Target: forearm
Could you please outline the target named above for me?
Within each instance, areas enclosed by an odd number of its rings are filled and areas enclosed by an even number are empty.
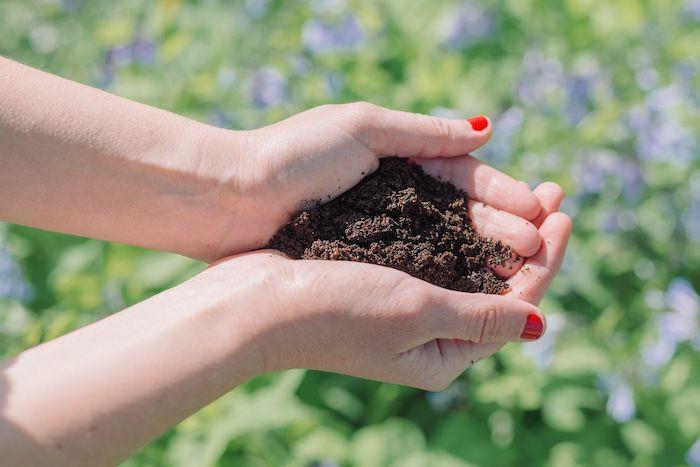
[[[262,371],[261,354],[252,341],[252,323],[246,323],[248,297],[244,285],[238,290],[225,275],[208,269],[201,276],[101,321],[21,354],[1,368],[0,441],[1,465],[113,465],[176,423],[247,379]]]
[[[217,240],[230,233],[238,200],[230,193],[235,193],[233,169],[236,163],[220,164],[208,157],[212,147],[227,146],[231,161],[241,157],[243,144],[239,133],[221,130],[151,107],[137,103],[33,69],[0,57],[0,219],[41,228],[175,252],[203,259],[215,259],[232,251],[217,251]]]

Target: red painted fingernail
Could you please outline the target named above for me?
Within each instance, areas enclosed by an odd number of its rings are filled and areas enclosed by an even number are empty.
[[[485,116],[481,115],[478,116],[474,117],[467,119],[467,120],[475,131],[481,131],[488,127],[488,120]]]
[[[541,319],[538,315],[534,314],[529,314],[527,317],[526,323],[523,331],[521,335],[521,339],[531,340],[535,340],[539,338],[542,334],[543,330],[543,324]]]

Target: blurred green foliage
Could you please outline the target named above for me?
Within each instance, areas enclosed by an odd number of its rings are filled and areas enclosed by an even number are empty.
[[[190,417],[126,462],[126,466],[258,465],[457,466],[651,466],[700,465],[700,348],[699,327],[700,247],[700,1],[602,0],[407,1],[337,0],[158,1],[4,0],[0,2],[0,53],[39,68],[134,99],[224,127],[246,129],[269,123],[322,103],[366,100],[394,108],[461,117],[484,113],[495,118],[495,138],[478,156],[533,184],[548,178],[562,184],[570,197],[563,208],[575,218],[575,234],[562,272],[541,307],[549,316],[549,333],[539,343],[509,346],[493,358],[482,361],[442,393],[433,393],[317,372],[294,371],[257,378]],[[0,225],[0,355],[8,356],[114,312],[190,277],[204,266],[181,257],[10,225]]]

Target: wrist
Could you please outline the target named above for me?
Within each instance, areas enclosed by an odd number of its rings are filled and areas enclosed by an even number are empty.
[[[255,228],[245,214],[248,210],[246,196],[244,191],[242,169],[246,158],[248,142],[248,132],[226,130],[194,122],[188,128],[177,133],[175,146],[183,158],[187,160],[183,185],[179,187],[176,193],[179,203],[180,220],[187,220],[179,227],[182,233],[180,253],[203,261],[210,262],[238,253],[259,247],[246,239],[247,233]]]

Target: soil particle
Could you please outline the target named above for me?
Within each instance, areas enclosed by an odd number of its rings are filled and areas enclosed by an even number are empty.
[[[489,269],[488,264],[504,265],[513,255],[513,251],[505,245],[480,236],[473,230],[468,216],[466,195],[451,184],[426,175],[419,166],[398,158],[385,158],[380,161],[378,170],[362,179],[356,186],[329,202],[301,212],[275,234],[269,245],[295,259],[347,260],[383,265],[404,271],[416,277],[441,287],[464,292],[503,293],[507,284]]]

